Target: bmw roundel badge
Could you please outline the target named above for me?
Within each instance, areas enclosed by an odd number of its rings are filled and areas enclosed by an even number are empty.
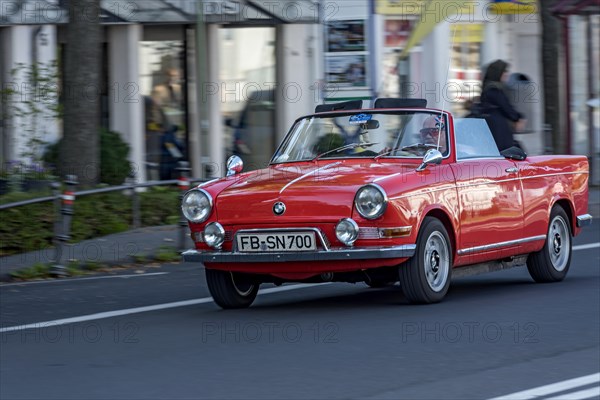
[[[284,203],[282,202],[276,202],[273,207],[273,211],[275,215],[280,216],[284,214],[286,210],[286,207]]]

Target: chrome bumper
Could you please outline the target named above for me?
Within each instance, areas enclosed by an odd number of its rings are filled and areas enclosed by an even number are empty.
[[[590,226],[592,223],[593,218],[590,214],[587,214],[583,215],[577,216],[577,227],[581,227]]]
[[[246,253],[216,252],[189,250],[182,253],[183,259],[186,262],[236,263],[272,263],[295,262],[328,261],[351,260],[386,259],[397,258],[407,258],[412,257],[415,253],[416,245],[400,245],[402,246],[388,247],[350,248],[339,248],[307,252],[273,253]]]

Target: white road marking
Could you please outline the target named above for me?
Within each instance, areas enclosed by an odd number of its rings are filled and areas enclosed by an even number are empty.
[[[4,333],[24,330],[29,329],[39,329],[51,326],[70,324],[115,317],[153,311],[182,307],[208,303],[213,303],[212,297],[202,298],[148,306],[119,310],[104,312],[93,314],[42,322],[28,324],[24,325],[0,328],[0,333]],[[321,284],[302,284],[278,287],[260,290],[259,295],[269,294],[320,286],[329,284],[331,283],[323,283]]]
[[[197,299],[133,308],[99,313],[75,317],[56,320],[9,327],[0,328],[0,333],[19,331],[29,329],[36,329],[45,328],[49,326],[69,324],[109,318],[120,316],[187,306],[209,303],[214,302],[211,297]],[[168,272],[161,272],[157,273],[108,276],[49,281],[40,281],[23,283],[3,284],[0,288],[4,287],[55,282],[69,282],[87,280],[142,277],[168,274]],[[278,287],[260,290],[259,295],[282,292],[330,284],[328,283],[320,284],[302,284]],[[572,247],[574,251],[581,250],[591,249],[600,247],[600,242]],[[503,396],[492,400],[522,399],[531,398],[520,395],[516,397],[509,397]],[[599,374],[589,376],[595,376],[598,381]],[[516,393],[515,395],[524,393],[529,391]],[[576,381],[581,378],[564,382]],[[559,385],[559,384],[548,385],[548,386]]]
[[[537,398],[543,396],[557,393],[587,385],[600,382],[600,373],[593,374],[577,378],[567,380],[535,388],[498,397],[491,399],[492,400],[524,400]],[[577,397],[580,399],[584,399],[588,397]]]
[[[170,273],[168,272],[158,272],[156,273],[135,274],[123,275],[118,275],[102,276],[81,278],[65,279],[46,280],[40,281],[35,281],[14,283],[4,284],[0,283],[0,288],[14,286],[23,286],[35,284],[54,283],[66,283],[78,281],[85,281],[107,279],[116,279],[118,278],[123,279],[143,277],[165,275]]]
[[[600,248],[600,243],[592,243],[590,244],[574,246],[573,247],[573,251],[584,250],[599,248]]]
[[[572,393],[568,393],[549,398],[545,400],[580,400],[587,399],[596,398],[600,397],[600,386],[599,386],[579,391]]]

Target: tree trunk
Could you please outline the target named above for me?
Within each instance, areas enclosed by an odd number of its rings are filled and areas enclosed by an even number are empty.
[[[101,59],[101,27],[99,23],[100,9],[100,0],[71,0],[69,6],[69,22],[67,28],[67,38],[65,52],[64,79],[63,93],[64,103],[64,116],[63,139],[60,152],[59,170],[63,178],[68,174],[76,175],[80,183],[85,186],[90,186],[99,182],[100,172],[100,150],[99,145],[100,125],[100,83]]]
[[[545,147],[555,153],[561,154],[566,152],[567,144],[567,138],[563,115],[561,112],[561,97],[565,94],[566,86],[561,84],[561,71],[560,64],[563,59],[562,54],[562,36],[561,21],[550,12],[558,0],[538,1],[542,26],[542,57],[544,100],[544,122],[550,127],[551,137],[545,137],[546,142]],[[547,140],[551,140],[550,144]]]

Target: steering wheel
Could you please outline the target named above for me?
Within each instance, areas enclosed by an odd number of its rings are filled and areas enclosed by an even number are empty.
[[[413,143],[413,144],[402,147],[401,150],[406,151],[412,151],[416,150],[420,153],[422,153],[418,150],[423,150],[425,151],[429,149],[438,149],[438,146],[433,144],[419,143]],[[417,155],[421,155],[423,154],[419,154]]]

